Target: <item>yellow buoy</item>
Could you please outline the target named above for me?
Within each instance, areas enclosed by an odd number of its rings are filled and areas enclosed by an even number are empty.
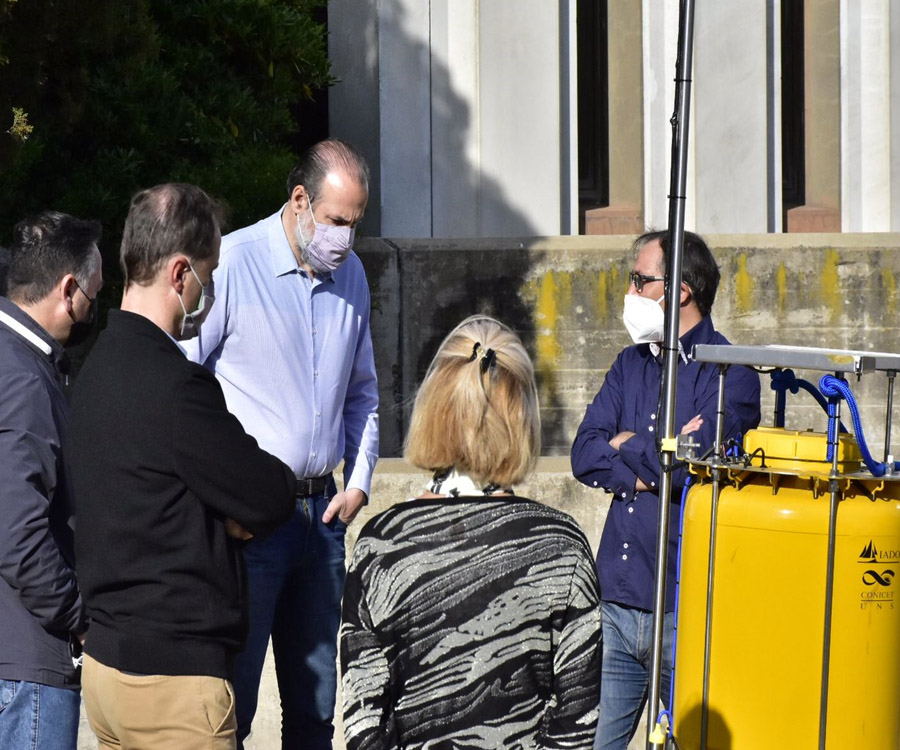
[[[819,747],[830,493],[825,434],[764,428],[747,434],[743,449],[754,456],[752,467],[723,469],[718,502],[710,631],[707,750],[813,750]],[[838,449],[840,503],[837,514],[827,708],[827,750],[884,750],[900,748],[900,604],[897,593],[900,570],[900,481],[877,479],[859,472],[859,451],[851,435],[843,435]],[[682,544],[673,709],[675,735],[682,750],[700,750],[711,519],[713,491],[708,475],[687,493]]]

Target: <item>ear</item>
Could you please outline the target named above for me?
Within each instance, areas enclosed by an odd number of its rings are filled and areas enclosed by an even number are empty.
[[[295,214],[307,211],[310,209],[308,193],[303,185],[297,185],[292,192],[290,201],[291,207]]]
[[[186,256],[182,255],[175,255],[170,258],[166,265],[166,275],[169,283],[180,296],[184,292],[185,280],[186,274],[190,273],[190,263]]]
[[[78,288],[77,282],[73,274],[69,273],[64,275],[60,280],[57,286],[57,293],[59,300],[64,306],[67,312],[72,310],[74,296]]]
[[[691,302],[693,298],[692,291],[688,285],[684,282],[683,281],[681,285],[680,306],[683,307]]]

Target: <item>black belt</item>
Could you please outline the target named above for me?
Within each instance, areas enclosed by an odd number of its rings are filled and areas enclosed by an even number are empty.
[[[332,479],[332,473],[320,477],[304,478],[297,478],[297,483],[296,496],[299,498],[306,498],[324,493],[329,483]]]

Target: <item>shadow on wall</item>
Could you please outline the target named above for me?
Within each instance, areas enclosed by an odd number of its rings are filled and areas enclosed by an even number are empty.
[[[392,379],[381,387],[382,456],[399,455],[414,395],[441,341],[455,325],[471,314],[490,314],[516,330],[535,362],[537,322],[533,306],[523,294],[533,268],[543,254],[528,251],[534,244],[535,227],[529,216],[506,199],[502,185],[471,159],[466,149],[474,124],[469,104],[454,89],[453,76],[434,50],[403,32],[404,8],[398,0],[381,4],[380,37],[398,41],[404,48],[391,50],[392,60],[410,66],[430,65],[430,143],[424,145],[431,157],[431,237],[512,237],[521,239],[503,241],[508,247],[467,242],[463,253],[452,239],[445,244],[431,242],[417,247],[415,241],[402,243],[409,249],[397,254],[400,289],[398,344],[400,367],[387,372],[380,368],[378,376]],[[559,403],[553,386],[553,372],[539,370],[543,415],[557,414]],[[544,418],[544,445],[558,444],[562,438],[559,425]],[[408,152],[412,163],[421,159],[423,143],[391,143],[391,149]],[[559,159],[554,150],[530,157]],[[392,321],[382,320],[386,333]],[[522,124],[509,122],[510,131]],[[376,358],[381,345],[376,341]]]

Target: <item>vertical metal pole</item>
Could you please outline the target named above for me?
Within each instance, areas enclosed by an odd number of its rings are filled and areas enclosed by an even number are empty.
[[[893,396],[896,373],[895,371],[887,371],[888,385],[887,403],[885,427],[884,461],[887,462],[890,454],[891,448],[892,415],[893,401]],[[890,472],[894,467],[888,467]]]
[[[725,380],[727,365],[719,365],[719,386],[717,408],[716,441],[712,460],[713,466],[712,475],[713,479],[711,505],[707,592],[704,651],[702,697],[701,704],[701,731],[700,750],[706,750],[708,741],[708,723],[711,653],[713,609],[718,504],[720,492],[720,458],[718,448],[724,442],[724,423],[725,413],[724,402]]]
[[[666,596],[666,577],[669,525],[669,513],[672,484],[671,473],[674,461],[675,399],[677,376],[683,246],[684,218],[684,205],[686,198],[687,164],[692,60],[694,0],[681,0],[679,17],[678,56],[676,63],[675,110],[671,121],[673,128],[672,161],[669,212],[664,351],[664,370],[662,383],[661,436],[663,440],[660,456],[661,470],[654,598],[653,637],[649,675],[648,750],[652,748],[649,736],[655,723],[660,697],[660,682],[663,659],[663,636]]]
[[[830,649],[832,622],[832,615],[837,514],[840,497],[839,476],[840,408],[840,401],[837,399],[833,418],[832,463],[831,476],[829,480],[829,519],[826,570],[825,607],[823,637],[822,669],[820,697],[819,738],[818,749],[826,750],[827,709],[829,688]]]

